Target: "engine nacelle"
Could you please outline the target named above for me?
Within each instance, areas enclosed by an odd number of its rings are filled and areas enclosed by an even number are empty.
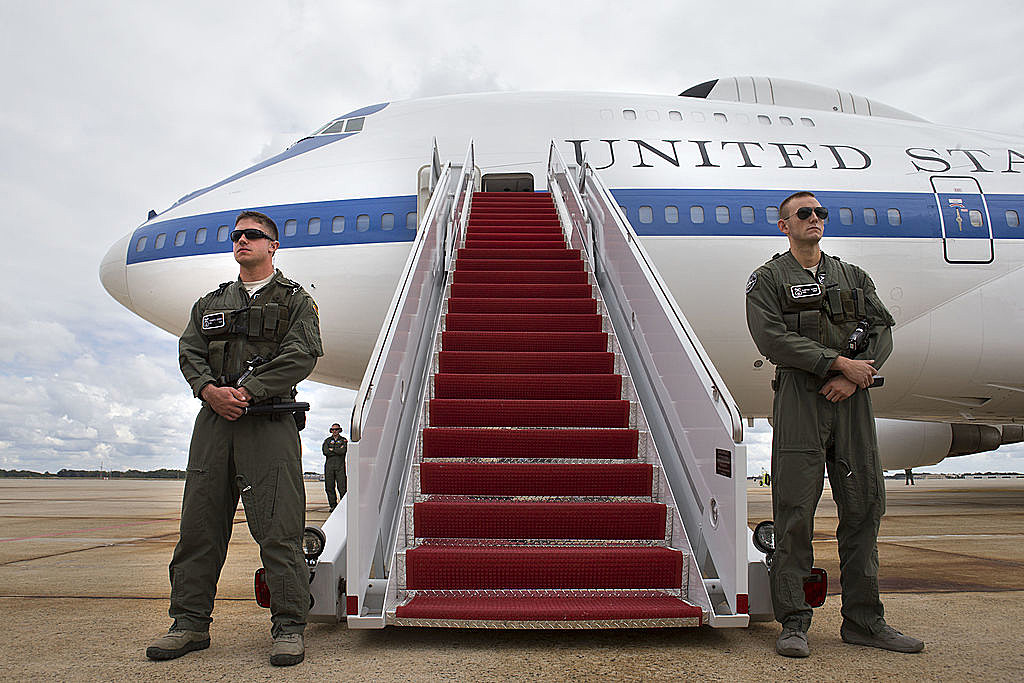
[[[1024,425],[997,426],[978,424],[956,424],[883,419],[876,419],[876,428],[883,469],[889,470],[904,469],[937,464],[947,457],[993,451],[1002,445],[1024,441]]]

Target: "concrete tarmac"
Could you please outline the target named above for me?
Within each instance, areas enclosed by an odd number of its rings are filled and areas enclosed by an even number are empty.
[[[170,662],[150,662],[143,654],[148,643],[167,629],[168,563],[177,537],[182,481],[0,480],[0,606],[6,633],[1,680],[273,680],[293,678],[332,680],[674,680],[686,677],[710,680],[1021,680],[1024,663],[1019,610],[1024,610],[1024,479],[936,480],[919,478],[916,487],[904,486],[902,479],[888,482],[888,511],[880,532],[881,585],[889,623],[926,641],[926,651],[912,656],[846,645],[839,638],[838,560],[834,535],[836,513],[827,486],[816,518],[815,563],[828,569],[832,596],[816,613],[810,634],[812,657],[802,661],[775,656],[776,624],[755,624],[746,629],[683,629],[590,631],[506,631],[391,628],[380,631],[350,631],[343,625],[312,624],[306,631],[306,662],[282,670],[269,665],[269,614],[252,599],[252,576],[260,561],[240,508],[218,593],[210,648]],[[307,482],[307,521],[321,523],[328,514],[322,483]],[[751,523],[770,517],[770,491],[756,486],[749,489],[748,506]]]

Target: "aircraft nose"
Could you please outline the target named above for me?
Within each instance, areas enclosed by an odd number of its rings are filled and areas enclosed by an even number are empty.
[[[129,234],[116,241],[107,252],[100,265],[99,274],[102,285],[111,296],[125,307],[131,309],[131,301],[128,288],[126,262],[127,251],[131,236]]]

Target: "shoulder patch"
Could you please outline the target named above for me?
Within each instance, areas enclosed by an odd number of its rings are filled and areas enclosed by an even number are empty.
[[[319,319],[319,315],[318,308],[315,301],[311,299],[311,306],[315,316]]]
[[[755,286],[757,282],[758,276],[756,271],[749,277],[746,287],[746,293],[749,294]]]

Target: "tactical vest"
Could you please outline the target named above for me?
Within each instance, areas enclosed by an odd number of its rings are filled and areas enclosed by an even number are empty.
[[[225,283],[215,292],[201,312],[201,332],[209,341],[209,365],[220,386],[233,385],[254,359],[260,359],[259,363],[267,362],[277,355],[279,346],[287,331],[290,318],[290,305],[300,285],[279,276],[251,297],[242,288],[239,294],[249,302],[238,308],[231,308],[232,299],[236,299],[228,289],[233,283]]]
[[[794,265],[787,259],[775,258],[770,264],[783,291],[782,302],[783,319],[788,330],[804,336],[835,350],[842,350],[846,341],[860,320],[871,320],[863,288],[855,286],[854,271],[843,264],[836,258],[822,254],[818,281],[811,283],[805,282],[809,274],[798,264]]]

